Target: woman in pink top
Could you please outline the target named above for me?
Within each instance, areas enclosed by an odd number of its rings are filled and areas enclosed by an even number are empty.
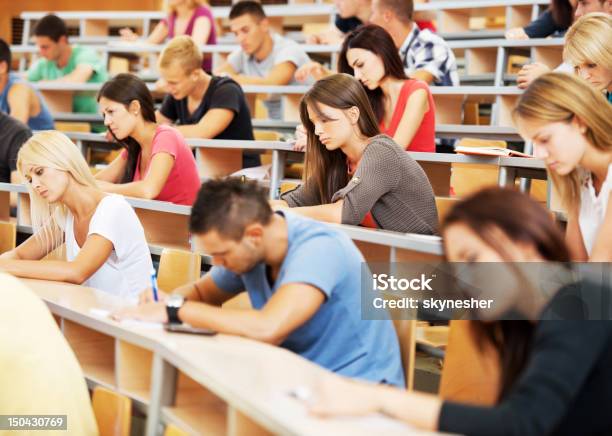
[[[435,152],[435,105],[428,85],[422,81],[408,78],[405,74],[398,52],[391,37],[382,27],[375,25],[366,25],[356,29],[345,38],[338,61],[338,71],[352,75],[360,81],[366,90],[382,132],[392,137],[397,144],[409,151]]]
[[[182,35],[186,35],[191,36],[197,45],[212,45],[216,44],[216,37],[214,19],[211,10],[201,2],[197,0],[170,0],[168,6],[169,10],[169,14],[167,18],[161,20],[155,27],[145,42],[152,44],[160,44],[177,36]],[[120,33],[124,39],[135,41],[139,36],[129,28],[120,29]],[[211,56],[205,56],[203,62],[203,69],[210,72],[212,68],[212,60]]]
[[[195,200],[200,184],[197,167],[193,154],[180,132],[168,126],[156,124],[153,99],[144,82],[131,74],[120,74],[104,84],[97,97],[104,117],[104,122],[111,134],[125,149],[108,167],[96,174],[98,185],[102,190],[127,196],[166,201],[184,205],[192,205]]]

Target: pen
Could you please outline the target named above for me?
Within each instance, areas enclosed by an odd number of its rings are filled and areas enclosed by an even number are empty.
[[[159,301],[158,296],[158,290],[157,285],[156,272],[154,268],[153,270],[152,268],[150,278],[151,276],[151,283],[154,301],[157,302]]]

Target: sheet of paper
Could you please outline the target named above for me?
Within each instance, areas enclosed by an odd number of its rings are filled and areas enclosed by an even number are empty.
[[[151,322],[135,320],[127,319],[119,321],[120,325],[127,328],[137,328],[152,329],[163,330],[163,324],[158,322]],[[94,308],[90,308],[89,311],[90,314],[96,317],[103,318],[109,318],[110,311],[103,309]]]

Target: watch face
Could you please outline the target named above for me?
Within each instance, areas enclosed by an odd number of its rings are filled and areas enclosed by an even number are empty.
[[[179,307],[183,304],[184,298],[183,296],[177,295],[173,295],[169,297],[167,301],[167,305],[171,307]]]

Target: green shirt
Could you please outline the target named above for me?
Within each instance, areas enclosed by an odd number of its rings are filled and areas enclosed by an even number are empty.
[[[106,81],[108,77],[105,66],[101,59],[95,51],[90,48],[76,45],[73,45],[71,55],[67,64],[62,68],[58,68],[57,63],[43,58],[39,60],[28,70],[27,79],[32,82],[36,82],[42,80],[54,80],[65,76],[73,72],[77,66],[85,64],[93,67],[93,73],[87,82],[90,83],[102,83]],[[97,113],[97,105],[95,93],[91,92],[76,92],[73,97],[73,112],[80,113]]]

